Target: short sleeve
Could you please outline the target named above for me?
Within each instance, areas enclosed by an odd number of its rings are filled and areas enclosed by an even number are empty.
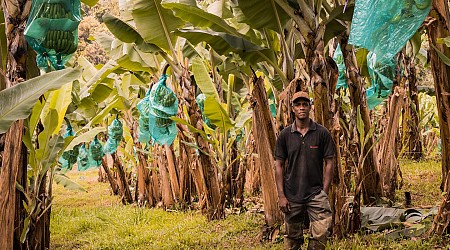
[[[333,140],[331,135],[327,129],[324,134],[323,143],[324,155],[324,159],[327,158],[331,158],[335,156],[336,155],[336,151],[335,144]]]
[[[275,160],[286,160],[288,156],[286,144],[286,133],[282,133],[285,131],[282,131],[278,137],[276,142],[274,156]]]

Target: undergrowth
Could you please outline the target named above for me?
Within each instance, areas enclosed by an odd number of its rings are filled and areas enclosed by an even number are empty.
[[[246,212],[239,214],[230,214],[222,221],[209,221],[197,211],[166,211],[155,208],[141,208],[134,205],[122,205],[119,198],[111,195],[109,184],[97,182],[97,170],[92,170],[84,172],[73,171],[69,173],[70,178],[84,187],[87,193],[67,190],[58,185],[54,186],[54,197],[51,218],[51,249],[283,249],[283,244],[281,236],[274,243],[260,242],[260,235],[264,220],[263,214],[250,209]],[[403,188],[397,191],[397,204],[404,203],[403,193],[407,191],[411,193],[413,207],[427,207],[438,206],[442,198],[439,188],[441,173],[441,163],[432,161],[416,162],[401,160],[400,165],[403,177]],[[417,238],[394,240],[385,239],[385,232],[371,234],[359,233],[343,239],[330,239],[326,249],[450,249],[446,247],[449,241],[446,237]]]

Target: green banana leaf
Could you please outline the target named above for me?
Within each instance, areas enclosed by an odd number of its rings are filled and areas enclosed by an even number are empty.
[[[121,67],[114,61],[116,60],[110,60],[99,70],[98,70],[94,67],[89,67],[89,64],[85,63],[82,68],[90,71],[88,75],[83,72],[83,78],[85,79],[89,79],[88,81],[83,83],[82,85],[82,89],[80,95],[81,98],[85,98],[85,97],[89,96],[89,90],[93,88],[90,87],[100,83],[110,74],[116,70]]]
[[[244,38],[240,37],[234,36],[230,34],[222,32],[209,31],[203,30],[195,30],[181,29],[173,32],[175,34],[188,39],[191,43],[195,45],[201,42],[205,42],[211,46],[216,52],[222,55],[226,55],[231,52],[236,53],[240,55],[242,59],[252,64],[262,61],[275,62],[275,56],[272,50],[263,48]]]
[[[44,129],[38,136],[38,143],[39,147],[36,151],[35,156],[36,165],[41,167],[33,170],[41,172],[44,177],[48,169],[54,165],[55,165],[60,155],[59,152],[62,151],[64,144],[64,140],[61,135],[57,135],[53,136],[53,131],[57,130],[58,122],[58,117],[59,115],[56,109],[50,109],[43,122]]]
[[[204,113],[206,117],[210,120],[210,122],[218,127],[223,131],[227,131],[233,128],[234,126],[234,121],[232,121],[228,114],[222,105],[214,98],[210,96],[207,96],[204,105]]]
[[[113,100],[94,117],[90,120],[90,122],[85,126],[87,127],[91,127],[102,122],[109,114],[110,111],[114,108],[121,110],[125,110],[130,108],[130,106],[128,102],[121,97],[117,95],[116,95]]]
[[[450,66],[450,58],[449,58],[443,53],[434,45],[431,42],[430,44],[433,48],[439,57],[442,61],[442,62],[448,66]]]
[[[207,12],[215,15],[225,19],[226,18],[232,18],[233,16],[233,12],[232,12],[228,1],[222,0],[220,0],[208,5],[207,10]]]
[[[282,28],[290,18],[273,0],[238,0],[238,7],[242,12],[243,16],[239,16],[241,22],[245,22],[253,28],[258,29],[266,28],[274,30],[280,32],[277,22],[277,17],[278,15]]]
[[[92,7],[97,4],[99,0],[81,0],[81,2],[91,7]]]
[[[102,18],[105,23],[107,27],[115,37],[123,42],[128,43],[134,43],[140,39],[143,39],[140,35],[134,28],[118,18],[108,13],[106,13]]]
[[[206,67],[201,58],[197,57],[192,60],[192,71],[195,77],[196,84],[205,95],[207,97],[211,97],[218,101],[219,101],[219,96],[216,88],[210,77],[209,72]]]
[[[131,44],[123,44],[122,47],[123,55],[119,58],[116,61],[120,67],[124,68],[131,71],[142,71],[151,73],[156,72],[158,67],[159,67],[158,62],[154,59],[154,55],[149,53],[144,53],[140,51],[134,46]]]
[[[90,96],[96,103],[100,103],[107,99],[110,95],[113,90],[112,86],[109,86],[103,83],[99,83],[101,84],[96,85],[93,91],[90,95]]]
[[[84,142],[89,142],[93,140],[95,136],[99,134],[100,132],[104,132],[106,131],[106,127],[96,127],[88,130],[87,132],[79,134],[77,133],[76,137],[74,136],[70,136],[65,138],[65,145],[68,145],[65,147],[65,151],[72,150],[75,146],[80,144]]]
[[[87,190],[82,187],[82,186],[68,178],[65,174],[60,173],[60,171],[56,171],[54,176],[53,177],[54,181],[58,184],[69,190],[85,192],[87,192]]]
[[[240,112],[236,118],[236,128],[238,129],[243,128],[250,120],[251,122],[253,112],[252,110],[247,107],[249,106],[247,106]]]
[[[178,3],[171,1],[170,2],[166,0],[162,2],[162,6],[173,11],[175,15],[185,21],[191,23],[195,27],[209,28],[210,29],[217,32],[223,32],[235,35],[240,36],[237,30],[229,25],[223,18],[207,12],[199,8],[195,4],[194,6],[185,4]]]
[[[57,134],[61,127],[68,107],[72,101],[71,95],[72,91],[72,82],[64,85],[59,89],[50,92],[46,99],[47,101],[44,106],[41,112],[40,117],[41,120],[45,120],[45,118],[51,109],[55,109],[58,114],[58,122],[53,134]]]
[[[104,14],[103,19],[107,27],[116,38],[125,43],[135,43],[138,47],[138,48],[144,52],[155,52],[162,53],[162,50],[154,44],[145,43],[143,39],[140,34],[136,30],[136,29],[120,19],[109,14]],[[111,43],[113,39],[112,38],[109,44],[106,43],[104,47],[105,49],[108,48],[111,50]],[[104,41],[108,43],[108,40]]]
[[[439,38],[437,39],[437,43],[442,44],[444,44],[448,47],[450,47],[450,36],[443,38]]]
[[[162,7],[160,1],[154,0],[133,0],[132,15],[136,24],[136,28],[143,38],[145,42],[153,44],[167,51],[170,50],[177,37],[170,32],[181,27],[185,24],[182,20],[174,16],[172,11]]]
[[[173,33],[175,34],[184,37],[190,41],[191,43],[195,45],[201,42],[205,42],[213,47],[215,51],[222,55],[228,52],[247,52],[245,53],[263,50],[264,48],[261,47],[244,38],[235,36],[224,32],[219,32],[202,30],[194,29],[181,29]]]
[[[422,43],[421,34],[422,33],[420,29],[411,37],[406,46],[406,51],[407,55],[409,55],[414,58],[419,53],[421,46]]]
[[[41,95],[50,90],[54,90],[59,88],[63,85],[78,79],[81,73],[81,68],[69,68],[62,70],[49,73],[42,76],[31,79],[7,89],[0,91],[0,133],[5,133],[13,122],[28,117],[35,103]]]
[[[102,32],[103,33],[98,33],[94,35],[95,41],[97,41],[105,50],[105,51],[109,52],[112,48],[111,46],[114,39],[115,38],[107,34]]]

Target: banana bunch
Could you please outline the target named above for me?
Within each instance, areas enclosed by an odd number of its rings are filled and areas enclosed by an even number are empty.
[[[68,161],[69,165],[70,166],[77,162],[77,158],[79,153],[79,144],[72,149],[73,150],[65,151],[62,155],[62,157],[66,160]]]
[[[155,121],[155,125],[158,127],[162,128],[166,128],[170,126],[170,124],[171,126],[173,121],[170,119],[158,117],[156,117]]]
[[[53,49],[57,52],[65,54],[71,54],[75,52],[77,48],[76,44],[74,44],[74,42],[73,33],[69,31],[53,30],[48,30],[45,39],[43,43],[43,46],[48,49]]]
[[[160,86],[156,91],[155,96],[155,101],[165,107],[169,107],[173,105],[174,104],[176,100],[176,96],[175,95],[171,90],[164,86]]]
[[[61,18],[65,18],[72,19],[72,13],[69,11],[68,13],[60,3],[44,3],[38,16],[44,18],[57,19]]]
[[[102,159],[104,155],[103,151],[103,147],[98,140],[94,140],[90,145],[89,150],[89,152],[91,156],[94,161],[101,162]]]

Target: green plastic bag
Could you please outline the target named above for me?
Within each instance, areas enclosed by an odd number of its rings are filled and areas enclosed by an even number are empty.
[[[122,124],[118,118],[117,115],[116,117],[113,121],[108,127],[108,139],[104,147],[104,153],[107,154],[111,154],[115,152],[122,139],[123,132],[123,128]]]
[[[176,137],[178,131],[176,127],[176,123],[169,118],[172,116],[176,116],[178,112],[178,100],[175,94],[171,89],[166,86],[167,75],[163,74],[160,78],[158,82],[153,86],[150,92],[149,105],[151,108],[149,109],[147,114],[149,127],[149,131],[154,142],[163,145],[171,145]]]
[[[340,45],[338,45],[335,51],[333,58],[337,65],[338,69],[338,81],[336,87],[336,89],[341,88],[347,88],[347,82],[345,74],[346,74],[346,69],[342,52]]]
[[[375,53],[381,62],[385,59],[389,60],[394,57],[414,34],[423,22],[430,11],[432,0],[356,0],[354,12],[351,27],[349,43],[358,46],[363,47]]]
[[[139,121],[138,136],[138,140],[142,143],[148,143],[151,141],[151,137],[149,125],[149,118],[148,118],[150,111],[151,107],[150,106],[150,91],[151,90],[147,91],[146,96],[137,104],[137,108],[140,114]]]
[[[102,163],[102,159],[104,156],[103,147],[102,145],[96,136],[89,146],[89,162],[92,168],[93,167],[99,167]]]
[[[77,158],[79,149],[79,145],[77,145],[71,150],[65,151],[59,159],[59,161],[61,164],[61,168],[63,169],[67,169],[71,170],[73,166],[77,161]],[[66,133],[62,137],[65,138],[69,136],[74,136],[74,132],[69,122],[66,129]]]
[[[56,70],[63,69],[66,63],[77,49],[78,41],[78,25],[82,19],[80,11],[80,0],[33,0],[30,15],[25,30],[25,37],[28,43],[37,53],[36,61],[39,68],[46,72],[50,71],[50,66]]]
[[[171,119],[157,116],[155,116],[151,113],[150,112],[149,119],[149,124],[150,134],[152,135],[152,139],[156,142],[162,145],[171,145],[176,137],[177,133],[176,123],[172,120]]]
[[[269,98],[269,104],[270,112],[272,115],[272,117],[276,117],[277,115],[277,104],[275,102],[275,94],[274,96],[273,91],[270,91]]]
[[[77,162],[78,167],[78,171],[84,171],[90,168],[89,155],[89,153],[84,144],[83,143],[79,149],[79,153],[77,157],[78,164]]]
[[[151,112],[153,111],[157,116],[159,111],[161,113],[160,117],[168,116],[168,117],[176,115],[178,112],[178,100],[176,95],[171,89],[166,86],[167,75],[163,74],[160,78],[158,82],[152,87],[150,94],[150,100],[149,98],[151,108]]]
[[[372,85],[366,91],[367,100],[369,109],[373,109],[374,108],[389,96],[392,90],[393,82],[396,72],[395,73],[397,63],[395,59],[379,61],[374,53],[369,52],[367,56],[367,63]]]

